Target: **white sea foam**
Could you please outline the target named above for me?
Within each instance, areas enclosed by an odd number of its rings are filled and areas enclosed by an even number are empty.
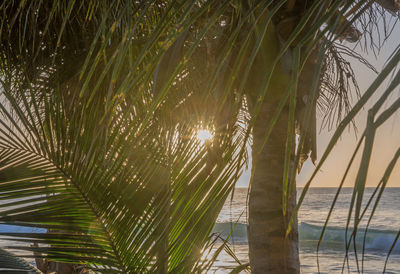
[[[376,210],[366,237],[364,255],[364,273],[381,273],[383,269],[389,250],[400,228],[400,188],[387,188],[384,193]],[[337,190],[333,188],[310,188],[298,214],[299,222],[300,258],[302,273],[317,273],[317,246],[321,231]],[[344,188],[338,198],[337,203],[333,211],[318,254],[321,273],[341,273],[345,255],[345,229],[353,190],[349,188]],[[236,256],[244,263],[248,262],[248,255],[246,213],[246,207],[247,189],[236,189],[233,199],[228,198],[218,218],[218,222],[213,229],[214,233],[221,233],[221,238],[226,238],[235,226],[230,240],[231,246],[235,251]],[[400,273],[400,244],[397,243],[389,258],[386,273]],[[359,264],[362,259],[362,248],[364,233],[364,229],[371,211],[369,209],[360,225],[356,239]],[[222,254],[215,269],[232,268],[237,264],[228,254]],[[345,265],[345,273],[349,267],[351,273],[357,273],[357,265],[352,244],[349,250],[349,266]],[[368,187],[365,191],[364,207],[374,189]],[[351,226],[348,231],[348,235],[352,234]],[[301,189],[297,189],[297,194],[301,193]]]
[[[398,231],[388,230],[370,229],[365,236],[365,251],[381,251],[387,253],[391,248],[394,243]],[[212,232],[224,239],[229,239],[229,243],[240,244],[248,244],[247,233],[247,224],[243,223],[225,222],[223,223],[217,223],[214,227]],[[327,227],[324,234],[321,244],[321,248],[325,249],[340,250],[345,250],[346,228],[340,227]],[[323,226],[314,225],[303,222],[299,226],[299,234],[300,246],[316,247],[321,235]],[[364,239],[365,229],[360,227],[357,231],[356,238],[357,247],[361,250]],[[395,243],[392,253],[400,253],[400,241]],[[353,231],[352,227],[347,230],[347,240],[350,240]],[[349,248],[353,248],[352,243]]]

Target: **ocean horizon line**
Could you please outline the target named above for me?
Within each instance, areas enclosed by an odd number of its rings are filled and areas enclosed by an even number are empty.
[[[336,189],[339,187],[331,186],[311,186],[308,188],[319,189],[328,188],[332,189]],[[400,189],[400,186],[386,186],[385,189]],[[247,189],[250,187],[241,186],[237,186],[239,187],[235,187],[235,189]],[[342,187],[342,189],[352,189],[355,187],[347,186],[346,187]],[[378,187],[368,186],[367,185],[366,189],[374,189]],[[298,189],[304,188],[304,186],[299,186],[295,187]]]

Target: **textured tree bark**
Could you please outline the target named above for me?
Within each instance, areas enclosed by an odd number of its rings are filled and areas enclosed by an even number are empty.
[[[285,217],[283,213],[283,177],[285,152],[288,123],[288,109],[284,109],[267,142],[261,151],[260,150],[266,131],[268,125],[277,105],[276,103],[264,102],[253,129],[253,144],[252,151],[253,163],[249,201],[249,224],[248,231],[250,264],[252,273],[300,273],[297,222],[295,227],[287,238],[285,236],[287,226],[292,212],[296,204],[296,190],[294,186],[288,202],[288,211]]]

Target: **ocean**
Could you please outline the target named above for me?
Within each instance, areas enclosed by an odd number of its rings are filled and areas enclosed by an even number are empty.
[[[359,230],[357,241],[357,250],[360,271],[363,266],[363,273],[382,273],[387,255],[400,228],[400,188],[387,188],[384,193],[368,231],[365,243],[364,262],[362,266],[362,255],[363,229]],[[299,213],[300,260],[302,273],[318,273],[316,249],[321,230],[336,192],[336,188],[310,188]],[[352,192],[352,188],[345,188],[340,195],[332,215],[318,255],[320,273],[342,273],[345,250],[345,226]],[[241,263],[248,263],[247,227],[246,219],[246,204],[247,188],[236,188],[233,199],[228,198],[218,218],[217,223],[214,228],[214,233],[220,233],[223,238],[227,236],[235,226],[229,245]],[[219,256],[210,273],[228,273],[238,264],[232,257],[223,251]],[[386,273],[400,273],[400,244],[397,244],[390,255],[386,269]],[[344,273],[358,273],[354,251],[349,251],[349,264],[344,266]],[[32,228],[0,225],[0,232],[32,232]],[[6,241],[3,237],[0,241],[0,246],[13,245],[20,245],[20,243]],[[373,194],[373,188],[367,188],[365,194],[365,201]],[[360,226],[365,228],[365,220]],[[370,210],[366,214],[366,220],[369,216]],[[298,188],[298,197],[302,190]],[[39,228],[37,232],[42,232]]]
[[[386,188],[369,226],[365,242],[364,259],[362,264],[362,247],[365,227],[372,210],[367,210],[364,221],[360,225],[357,236],[357,246],[356,250],[360,272],[367,273],[382,273],[388,253],[400,229],[400,188]],[[301,273],[318,273],[317,254],[316,250],[320,234],[336,192],[337,188],[310,188],[300,209],[298,219],[299,229]],[[318,254],[319,262],[319,273],[342,273],[343,264],[345,256],[345,229],[353,188],[343,188],[339,197],[334,210],[332,214]],[[220,234],[225,239],[235,226],[229,245],[241,263],[248,263],[247,227],[246,220],[246,204],[247,188],[236,188],[233,198],[228,198],[219,216],[213,231]],[[233,267],[239,265],[232,257],[223,251],[218,258],[211,273],[229,273]],[[400,273],[400,244],[397,243],[392,251],[387,264],[385,273]],[[349,250],[349,263],[344,265],[344,273],[358,273],[354,250]],[[364,207],[368,199],[372,194],[375,188],[366,188]],[[298,187],[296,196],[300,196],[302,189]]]

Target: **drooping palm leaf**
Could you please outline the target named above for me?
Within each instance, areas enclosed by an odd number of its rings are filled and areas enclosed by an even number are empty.
[[[1,263],[0,271],[3,272],[16,273],[16,271],[19,271],[19,273],[37,273],[37,274],[41,273],[40,271],[33,266],[28,263],[24,260],[2,249],[0,249],[0,265]]]

